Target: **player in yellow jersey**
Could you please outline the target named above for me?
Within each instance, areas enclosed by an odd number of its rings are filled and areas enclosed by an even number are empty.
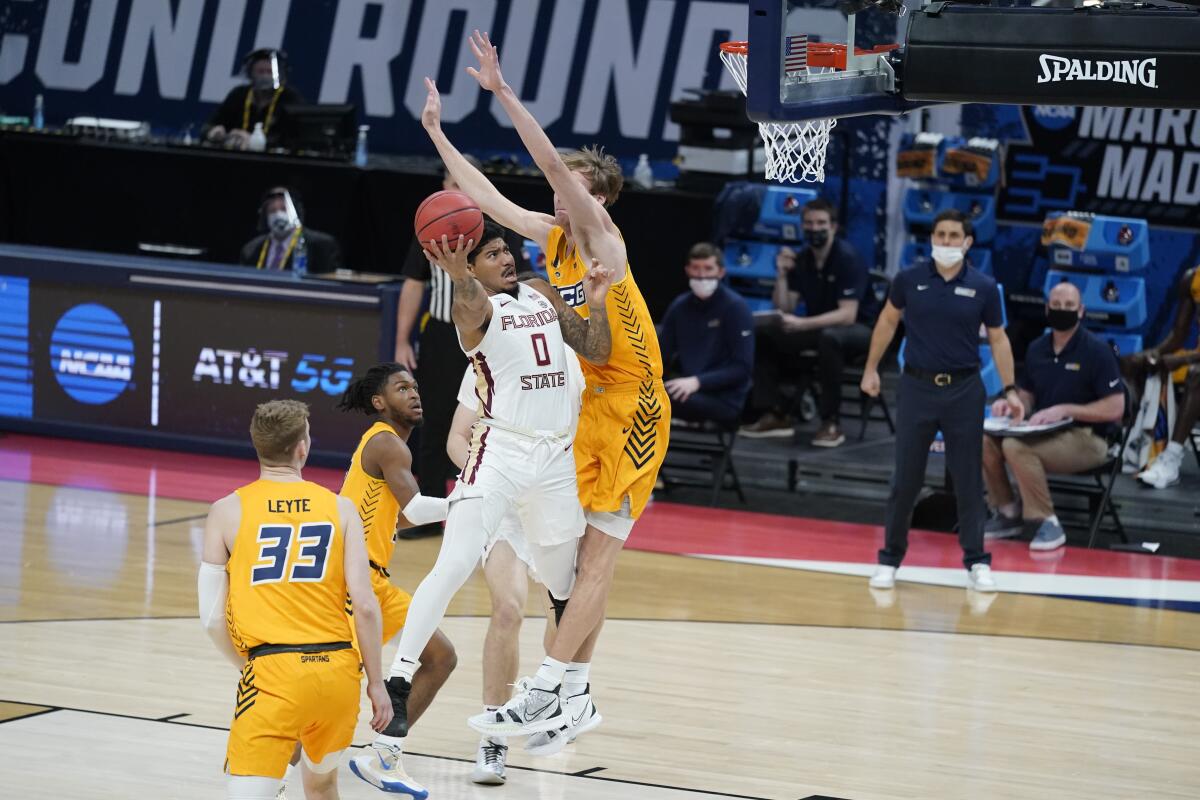
[[[303,480],[301,473],[311,445],[306,404],[280,399],[259,405],[250,424],[251,437],[260,461],[260,479],[215,502],[207,517],[198,585],[200,620],[216,645],[241,671],[226,756],[227,797],[242,800],[270,800],[275,798],[297,741],[303,749],[302,775],[307,798],[337,799],[336,770],[343,750],[351,745],[359,709],[361,671],[365,667],[374,730],[383,730],[392,718],[392,706],[380,672],[381,613],[370,584],[369,569],[358,516],[352,504],[320,486]],[[354,604],[353,624],[346,612],[347,595]],[[352,647],[352,623],[360,651]]]
[[[383,363],[372,367],[348,386],[338,406],[342,411],[359,411],[378,418],[363,435],[353,455],[340,494],[354,504],[361,519],[372,573],[371,584],[383,612],[382,640],[385,644],[401,630],[407,619],[411,595],[390,583],[388,567],[394,550],[396,530],[439,521],[446,517],[448,504],[444,498],[427,498],[421,495],[412,471],[412,455],[406,443],[413,429],[421,425],[423,414],[417,383],[406,367],[397,363]],[[396,713],[386,733],[394,746],[380,756],[391,763],[388,791],[408,794],[417,800],[427,797],[427,791],[406,774],[399,762],[408,727],[419,719],[456,665],[456,655],[452,644],[440,630],[436,630],[420,655],[421,668],[410,683],[402,677],[388,678],[387,686]],[[351,769],[361,776],[357,759],[377,757],[369,752],[351,761]]]
[[[581,281],[593,258],[613,273],[606,303],[612,343],[607,364],[582,363],[586,385],[574,449],[580,499],[586,513],[587,528],[579,547],[577,581],[545,662],[534,678],[532,689],[518,694],[495,714],[472,718],[472,726],[488,735],[517,735],[544,727],[545,719],[560,712],[551,695],[560,696],[565,717],[577,728],[594,715],[588,682],[589,662],[602,622],[618,553],[649,499],[669,441],[670,403],[662,384],[662,364],[654,325],[630,268],[624,242],[606,209],[616,200],[623,182],[616,160],[593,148],[562,156],[501,75],[497,52],[486,35],[476,32],[469,42],[481,65],[467,71],[500,101],[527,149],[554,189],[554,216],[527,210],[509,201],[457,151],[440,127],[440,101],[435,84],[427,78],[428,98],[421,120],[454,180],[494,220],[546,246],[548,276],[566,302],[586,315]],[[543,752],[552,741],[569,739],[572,731],[563,729],[537,734],[527,744]]]

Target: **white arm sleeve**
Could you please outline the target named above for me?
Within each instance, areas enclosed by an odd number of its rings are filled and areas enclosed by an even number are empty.
[[[224,566],[201,561],[197,585],[200,623],[218,650],[240,671],[245,663],[245,659],[234,647],[227,630],[225,614],[228,595],[228,576]]]
[[[422,525],[445,520],[448,515],[449,507],[449,502],[447,498],[429,498],[417,493],[403,509],[403,514],[406,519],[415,526]]]

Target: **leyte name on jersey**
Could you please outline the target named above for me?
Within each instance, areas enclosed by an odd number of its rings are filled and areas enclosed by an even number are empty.
[[[309,498],[301,498],[297,499],[267,499],[267,509],[269,513],[290,513],[307,512],[311,511]]]
[[[556,372],[520,376],[522,391],[531,390],[554,388],[561,388],[567,386],[565,372],[560,371]]]
[[[557,314],[552,310],[545,310],[536,314],[502,315],[501,320],[502,330],[511,330],[545,326],[557,322]]]

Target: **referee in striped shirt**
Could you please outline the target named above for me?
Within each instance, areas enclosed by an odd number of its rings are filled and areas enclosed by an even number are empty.
[[[445,497],[447,490],[446,482],[458,473],[446,453],[446,443],[457,402],[457,392],[468,361],[459,345],[451,315],[453,296],[452,281],[445,271],[425,259],[420,242],[413,240],[402,271],[404,279],[398,307],[395,360],[412,371],[419,385],[424,411],[424,424],[414,434],[418,439],[414,457],[414,471],[422,494],[429,497]],[[523,252],[523,237],[506,230],[505,239],[515,259],[519,281],[535,276]],[[401,538],[410,539],[441,534],[440,522],[406,529],[400,532]],[[420,320],[423,302],[427,287],[429,291],[428,316],[420,330],[416,347],[412,345],[412,335]],[[459,190],[458,184],[445,172],[442,185],[445,190]],[[477,160],[467,157],[477,169],[481,166]]]

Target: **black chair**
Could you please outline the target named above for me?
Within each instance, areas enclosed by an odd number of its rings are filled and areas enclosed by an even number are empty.
[[[1124,545],[1132,545],[1112,499],[1112,492],[1115,481],[1121,472],[1125,447],[1136,413],[1136,405],[1132,400],[1132,394],[1126,384],[1122,381],[1125,398],[1125,409],[1118,432],[1119,441],[1109,436],[1109,455],[1103,463],[1089,470],[1065,475],[1047,475],[1047,483],[1052,494],[1087,497],[1088,503],[1089,528],[1088,533],[1088,549],[1094,546],[1104,516],[1111,516],[1114,529]]]
[[[665,491],[669,493],[672,487],[679,486],[711,487],[710,505],[715,506],[722,490],[727,488],[735,491],[741,503],[745,504],[746,500],[734,464],[732,453],[737,436],[737,424],[721,425],[713,422],[695,423],[673,418],[671,428],[671,440],[660,474]]]

